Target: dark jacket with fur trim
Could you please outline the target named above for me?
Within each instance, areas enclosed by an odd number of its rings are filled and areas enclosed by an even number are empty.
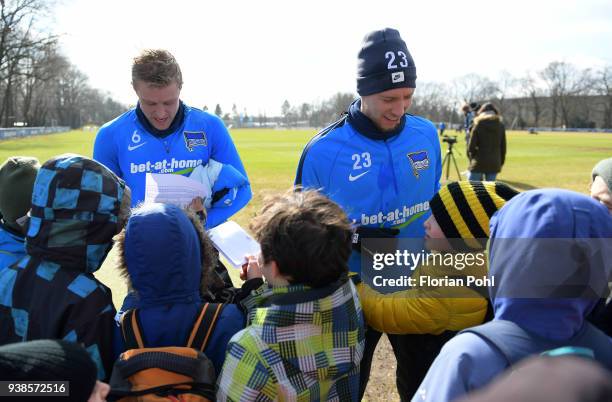
[[[131,298],[123,307],[137,308],[145,347],[185,346],[194,323],[207,295],[202,289],[217,277],[203,267],[211,267],[213,258],[212,247],[201,238],[205,235],[193,214],[187,215],[176,206],[152,203],[133,210],[124,232],[116,237],[119,253],[119,270],[128,278],[133,291]],[[244,327],[246,318],[237,304],[227,304],[221,312],[204,352],[214,365],[217,374],[220,372],[228,343],[232,336]],[[120,328],[115,327],[113,350],[117,358],[126,348]]]
[[[468,147],[468,157],[470,160],[469,170],[484,173],[499,173],[505,161],[506,149],[506,141],[505,126],[498,115],[491,113],[485,112],[475,118]]]

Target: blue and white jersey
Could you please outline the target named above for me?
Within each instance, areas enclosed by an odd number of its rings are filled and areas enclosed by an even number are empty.
[[[423,224],[430,214],[429,201],[438,190],[441,173],[440,144],[435,126],[427,119],[405,114],[403,127],[398,134],[385,139],[380,139],[357,128],[359,122],[354,117],[359,107],[359,101],[352,105],[348,115],[314,137],[304,149],[297,172],[296,185],[319,190],[341,206],[356,226],[361,225],[382,228],[400,228],[399,238],[424,238]],[[349,263],[352,272],[359,272],[359,253],[354,252]],[[362,120],[367,118],[361,114]]]
[[[132,191],[132,206],[144,201],[146,173],[177,174],[188,176],[196,166],[208,163],[209,158],[224,164],[230,164],[247,178],[246,172],[233,142],[223,122],[216,116],[197,109],[185,106],[183,124],[178,127],[176,131],[165,137],[158,137],[148,132],[139,120],[134,108],[101,127],[95,140],[93,157],[124,179]],[[242,190],[230,208],[214,208],[208,211],[207,228],[213,227],[229,218],[247,204],[252,195],[250,185],[246,185]]]

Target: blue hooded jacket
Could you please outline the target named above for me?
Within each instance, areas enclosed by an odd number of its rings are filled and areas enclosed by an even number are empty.
[[[200,296],[200,287],[202,275],[202,265],[200,241],[197,232],[190,220],[181,209],[173,205],[157,204],[147,204],[134,211],[125,229],[125,240],[123,246],[125,263],[136,297],[132,300],[138,309],[145,347],[185,346],[190,332],[203,302]],[[222,366],[227,345],[231,337],[245,326],[245,316],[235,304],[228,304],[222,310],[211,338],[204,352],[212,361],[218,374]],[[114,347],[116,356],[126,350],[120,329],[116,326]]]
[[[552,277],[552,283],[564,284],[585,266],[591,268],[588,277],[588,286],[594,281],[606,285],[612,274],[612,255],[609,244],[597,253],[586,253],[586,265],[577,265],[570,248],[558,247],[563,243],[562,239],[600,239],[605,242],[612,238],[612,220],[606,208],[584,195],[564,190],[545,189],[525,192],[515,197],[496,213],[491,219],[490,268],[489,277],[495,277],[495,286],[489,287],[494,311],[494,321],[502,320],[512,322],[532,336],[560,344],[571,339],[585,329],[585,317],[592,311],[598,300],[594,297],[574,298],[556,296],[533,298],[522,297],[525,288],[531,288]],[[507,360],[496,346],[474,333],[466,332],[458,335],[446,344],[430,368],[418,391],[412,401],[450,401],[485,385],[508,367]],[[599,361],[597,353],[594,358],[612,370],[608,355]],[[612,350],[612,339],[599,334],[609,341],[609,347],[603,349]],[[540,239],[536,241],[507,240],[503,239]],[[499,247],[512,243],[515,247]],[[553,241],[542,239],[558,239]],[[582,286],[583,291],[588,287]]]

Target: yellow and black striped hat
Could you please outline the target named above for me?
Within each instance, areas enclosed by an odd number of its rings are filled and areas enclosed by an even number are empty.
[[[450,183],[442,187],[430,202],[431,211],[446,237],[450,239],[464,239],[469,248],[484,248],[482,241],[489,238],[489,221],[494,213],[519,192],[504,183],[496,182],[461,181]],[[480,242],[472,240],[480,238]]]

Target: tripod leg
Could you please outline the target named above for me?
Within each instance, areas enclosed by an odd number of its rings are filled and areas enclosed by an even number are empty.
[[[451,157],[455,167],[458,176],[459,182],[462,179],[461,176],[456,160],[454,156],[455,155],[451,153]],[[450,163],[449,164],[450,166]]]
[[[442,162],[442,168],[443,172],[446,164],[446,175],[445,177],[448,182],[450,166],[449,152],[447,152]]]

